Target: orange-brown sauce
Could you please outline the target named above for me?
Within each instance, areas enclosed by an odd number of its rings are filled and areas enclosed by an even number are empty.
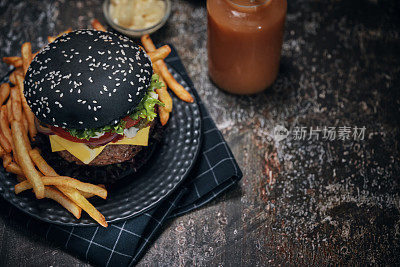
[[[270,86],[275,80],[278,74],[287,4],[287,0],[207,0],[208,22],[208,54],[209,74],[212,80],[221,88],[229,92],[239,94],[250,94],[259,92]]]

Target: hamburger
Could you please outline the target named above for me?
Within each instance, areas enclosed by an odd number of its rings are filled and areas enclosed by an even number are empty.
[[[125,37],[108,32],[92,30],[78,30],[64,35],[47,45],[33,60],[27,71],[24,82],[24,92],[27,102],[36,116],[38,131],[49,136],[52,151],[57,153],[67,161],[81,164],[99,166],[125,162],[133,159],[141,151],[147,148],[149,138],[154,132],[157,122],[157,105],[162,105],[155,90],[162,86],[153,70],[150,59],[143,49]]]

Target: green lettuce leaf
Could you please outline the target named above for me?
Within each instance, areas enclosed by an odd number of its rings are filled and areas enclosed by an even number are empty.
[[[165,85],[161,82],[159,82],[159,77],[157,74],[153,74],[151,83],[146,94],[134,112],[130,115],[133,120],[137,120],[139,118],[146,118],[148,122],[153,121],[157,114],[154,110],[155,104],[163,106],[165,105],[160,101],[151,97],[151,93],[158,89],[162,88]]]
[[[155,111],[155,105],[165,106],[162,102],[152,97],[156,90],[161,88],[165,85],[159,81],[159,77],[157,74],[153,74],[151,79],[151,83],[147,90],[145,95],[134,111],[130,116],[134,121],[140,118],[145,119],[146,122],[151,122],[157,117],[157,113]],[[97,134],[108,132],[117,133],[123,135],[124,130],[126,125],[125,121],[121,120],[120,122],[114,125],[109,125],[96,129],[87,129],[83,130],[71,129],[66,129],[72,136],[80,139],[84,139],[89,140],[89,139],[97,136]],[[147,125],[147,123],[141,123],[141,125]]]

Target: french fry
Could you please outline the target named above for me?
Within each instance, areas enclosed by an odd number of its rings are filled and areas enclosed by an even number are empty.
[[[7,101],[7,104],[5,105],[7,108],[7,112],[8,120],[10,123],[13,119],[12,110],[12,105],[11,101]]]
[[[22,121],[22,106],[21,101],[20,94],[17,87],[12,87],[10,93],[10,98],[12,105],[13,118],[18,121]]]
[[[156,89],[156,91],[159,97],[159,100],[164,103],[165,106],[164,107],[166,111],[171,112],[172,112],[173,104],[172,98],[168,92],[166,84],[159,71],[156,65],[153,65],[154,69],[154,70],[159,76],[159,83],[160,81],[163,85],[160,89]]]
[[[153,65],[156,61],[161,60],[167,57],[171,51],[171,48],[167,45],[165,45],[151,52],[147,52],[147,53],[150,58],[150,59],[153,63]]]
[[[96,19],[93,19],[91,23],[92,27],[96,30],[101,31],[106,31],[105,27]]]
[[[171,112],[172,110],[172,99],[167,90],[165,83],[160,75],[159,81],[163,83],[164,85],[162,88],[158,89],[156,89],[156,91],[159,97],[159,99],[163,104],[164,102],[165,107],[164,107],[166,111]]]
[[[51,36],[49,36],[47,37],[48,43],[51,43],[55,41],[57,37]]]
[[[29,133],[28,126],[29,128],[28,122],[24,114],[22,117],[22,119],[23,125],[26,133],[28,134]]]
[[[12,162],[6,167],[6,171],[9,172],[16,174],[20,176],[24,176],[24,174],[22,170],[19,165],[14,162]]]
[[[148,34],[141,36],[141,41],[143,45],[146,50],[146,51],[151,52],[156,50],[156,48],[153,42]]]
[[[1,83],[0,90],[0,105],[4,105],[3,104],[9,96],[10,92],[10,87],[8,83],[3,83],[2,85]]]
[[[107,191],[103,188],[96,185],[91,184],[82,182],[73,178],[64,176],[45,176],[41,178],[44,185],[50,185],[66,187],[74,188],[84,192],[90,193],[98,196],[106,200],[107,195]],[[32,188],[31,184],[28,181],[17,184],[15,187],[15,193],[18,194],[24,191]]]
[[[48,164],[40,154],[40,152],[38,148],[36,148],[29,151],[29,155],[34,163],[43,174],[47,176],[58,176],[58,175],[54,169],[49,165]]]
[[[16,68],[22,68],[23,66],[23,61],[21,57],[15,56],[11,56],[13,57],[3,57],[3,62],[9,65],[11,65],[15,67]],[[38,51],[32,55],[32,59],[40,52]]]
[[[6,137],[1,129],[0,130],[0,144],[3,149],[8,153],[11,153],[12,149],[12,147],[10,143]]]
[[[159,113],[160,121],[163,127],[168,121],[169,119],[169,113],[164,107],[160,106],[159,107]]]
[[[27,179],[32,186],[35,194],[38,199],[44,198],[44,185],[40,175],[33,164],[31,159],[29,155],[29,151],[24,139],[24,133],[23,126],[21,122],[14,119],[11,123],[11,128],[13,140],[15,148],[15,153],[19,163]]]
[[[21,67],[19,67],[15,69],[13,73],[17,74],[15,75],[19,75],[23,77],[24,77],[23,68]]]
[[[30,150],[31,148],[31,144],[29,138],[28,132],[28,128],[27,128],[28,126],[27,121],[25,117],[26,116],[23,116],[22,125],[23,125],[24,135],[23,134],[25,145],[26,143],[26,147]],[[13,147],[13,144],[12,145]]]
[[[88,199],[94,197],[95,195],[90,193],[84,192],[78,190],[81,195],[85,198]]]
[[[68,28],[67,30],[63,31],[56,36],[59,37],[63,35],[71,32],[72,30],[72,28]]]
[[[28,68],[32,60],[31,44],[30,42],[26,42],[22,45],[21,50],[22,65],[24,74],[26,74]]]
[[[53,200],[57,202],[65,208],[70,212],[78,219],[81,217],[81,209],[72,201],[70,199],[54,188],[45,186],[45,197]]]
[[[0,128],[6,138],[11,145],[11,147],[13,147],[13,143],[12,138],[10,126],[8,119],[7,111],[7,107],[6,106],[2,106],[0,110]]]
[[[166,65],[163,61],[158,61],[154,63],[157,65],[164,80],[167,84],[170,89],[175,93],[177,97],[186,102],[193,103],[194,99],[193,98],[188,91],[186,91],[184,87],[175,80],[175,79],[169,71]]]
[[[169,71],[164,61],[163,60],[159,60],[155,62],[152,64],[156,66],[155,68],[157,73],[161,74],[161,75],[168,86],[181,100],[192,103],[194,100],[190,93],[185,90],[184,87],[177,82]],[[143,45],[147,51],[152,52],[156,50],[156,48],[154,44],[149,35],[146,35],[142,36],[141,41]]]
[[[95,194],[84,192],[78,190],[81,195],[87,199],[92,197],[96,195]],[[105,186],[101,184],[98,185],[98,186],[105,189]]]
[[[91,217],[96,221],[103,227],[107,227],[108,225],[103,215],[85,198],[80,194],[78,190],[68,187],[63,187],[63,188],[62,192],[73,201],[81,208],[86,211],[89,215]]]
[[[7,140],[10,145],[11,149],[13,150],[15,149],[11,131],[10,126],[10,121],[14,120],[13,119],[12,104],[11,96],[10,99],[7,104],[8,105],[3,105],[0,110],[0,137],[4,136]],[[8,146],[7,142],[6,141],[3,145]],[[1,144],[1,139],[0,142]]]
[[[9,78],[10,82],[14,85],[16,84],[16,77],[17,73],[14,71],[10,74]]]
[[[28,123],[28,129],[31,140],[35,140],[34,139],[37,133],[37,130],[35,124],[35,117],[28,104],[24,95],[23,90],[24,92],[23,77],[19,75],[15,78],[17,78],[17,82],[20,94],[22,105],[22,107]]]
[[[12,158],[11,154],[5,154],[2,159],[3,159],[3,167],[6,168],[12,163]]]
[[[6,153],[6,152],[0,145],[0,158],[2,158]]]
[[[19,167],[19,160],[16,154],[14,153],[12,154],[13,158],[13,162],[15,162]],[[14,152],[14,147],[13,150]]]
[[[147,52],[153,52],[157,49],[152,40],[148,34],[141,36],[141,41],[144,47]],[[156,64],[153,64],[154,71],[158,74],[160,75],[159,80],[162,81],[163,81],[160,70]],[[159,60],[162,61],[164,60]]]
[[[22,61],[21,57],[15,56],[11,57],[3,57],[3,62],[9,65],[12,65],[17,68],[18,67],[22,67]]]

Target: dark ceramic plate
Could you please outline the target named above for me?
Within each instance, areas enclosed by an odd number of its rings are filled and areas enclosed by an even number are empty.
[[[197,103],[187,103],[180,100],[171,94],[173,98],[174,108],[164,133],[162,140],[151,148],[152,152],[148,162],[136,172],[132,172],[121,179],[108,188],[108,196],[107,200],[96,198],[90,199],[93,204],[106,218],[108,222],[114,222],[136,216],[146,211],[164,199],[176,189],[189,173],[194,164],[200,149],[201,135],[201,114]],[[93,226],[98,225],[86,213],[82,212],[82,218],[78,220],[57,203],[49,200],[36,200],[31,192],[14,195],[14,186],[16,182],[15,175],[7,173],[2,167],[0,171],[0,195],[14,206],[26,213],[38,219],[55,224],[77,226]],[[170,68],[171,74],[191,93],[191,89],[183,79],[174,69]]]

